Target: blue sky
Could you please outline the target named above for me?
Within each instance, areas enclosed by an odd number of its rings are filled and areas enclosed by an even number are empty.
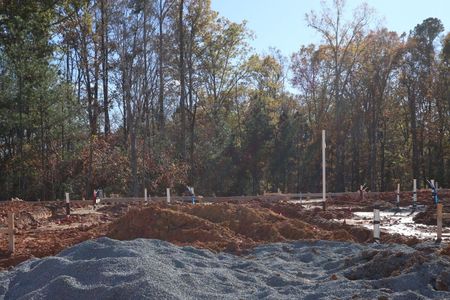
[[[320,42],[320,36],[306,25],[305,14],[313,10],[320,12],[321,5],[319,0],[212,0],[212,8],[220,13],[220,15],[236,22],[247,20],[249,28],[255,33],[256,39],[250,43],[258,53],[267,52],[270,46],[280,49],[285,56],[289,56],[303,45]],[[387,28],[399,33],[408,32],[428,17],[437,17],[442,21],[446,32],[450,31],[450,0],[370,0],[364,1],[346,0],[346,14],[351,17],[352,9],[365,2],[376,11],[375,17]]]

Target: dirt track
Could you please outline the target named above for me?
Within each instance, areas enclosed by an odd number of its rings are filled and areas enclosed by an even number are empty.
[[[276,202],[257,199],[240,203],[233,201],[225,203],[192,205],[183,203],[176,204],[154,203],[147,205],[138,202],[121,204],[100,206],[94,211],[90,202],[72,204],[72,213],[68,219],[65,215],[65,210],[62,202],[47,203],[5,202],[0,204],[0,222],[6,226],[7,212],[15,212],[15,220],[18,231],[16,238],[16,251],[14,255],[7,254],[7,237],[0,233],[0,268],[6,268],[17,264],[33,256],[42,257],[56,254],[66,248],[85,240],[105,236],[120,239],[132,239],[140,237],[162,239],[181,245],[192,245],[216,251],[230,251],[236,253],[242,253],[258,244],[303,239],[310,239],[352,241],[363,243],[372,241],[372,231],[364,228],[347,225],[344,220],[352,217],[352,212],[359,210],[366,211],[371,210],[376,203],[382,207],[389,208],[395,206],[395,193],[378,194],[376,198],[368,197],[361,201],[357,193],[347,195],[329,200],[327,211],[317,208],[308,208],[303,205],[290,203],[283,201]],[[414,244],[420,240],[397,235],[382,234],[382,242]],[[418,202],[429,204],[429,193],[425,191],[418,194]],[[411,199],[406,192],[401,203],[405,206]],[[450,253],[450,249],[445,250]]]

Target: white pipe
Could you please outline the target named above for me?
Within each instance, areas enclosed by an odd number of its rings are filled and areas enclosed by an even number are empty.
[[[417,179],[413,179],[413,205],[414,209],[416,207],[417,199]]]
[[[171,201],[170,188],[167,188],[166,191],[167,199],[167,203],[170,203]]]
[[[147,192],[147,188],[144,189],[144,194],[145,202],[148,202]]]
[[[381,242],[380,241],[380,213],[379,209],[374,209],[374,241],[377,243]]]
[[[400,184],[398,184],[397,187],[397,200],[396,198],[397,207],[399,206],[400,198]]]
[[[322,130],[322,199],[325,203],[326,199],[326,160],[325,153],[326,143],[325,134],[325,130]]]
[[[68,192],[66,192],[65,195],[66,211],[66,215],[69,216],[70,214],[70,197]]]

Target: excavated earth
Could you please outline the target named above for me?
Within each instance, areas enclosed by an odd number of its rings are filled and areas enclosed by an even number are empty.
[[[207,203],[196,205],[181,203],[168,205],[160,202],[148,204],[133,202],[98,206],[94,210],[90,202],[75,201],[71,205],[71,217],[65,216],[64,202],[40,202],[10,201],[0,203],[0,224],[6,227],[8,212],[15,212],[16,239],[14,255],[8,254],[7,234],[0,234],[0,268],[7,268],[33,257],[42,257],[54,255],[67,248],[83,241],[104,236],[121,240],[129,240],[137,238],[153,238],[168,241],[181,246],[190,245],[215,251],[226,251],[239,254],[247,252],[255,246],[268,243],[301,240],[331,240],[363,243],[372,242],[372,231],[361,227],[347,225],[344,221],[332,221],[350,219],[354,211],[371,211],[375,205],[389,209],[395,206],[395,193],[366,194],[362,199],[358,192],[327,200],[327,210],[286,201],[267,201],[256,198],[245,202],[231,201],[212,204]],[[414,245],[420,241],[416,238],[409,238],[396,234],[388,234],[382,233],[382,242]],[[429,204],[430,195],[429,191],[418,191],[418,204]],[[431,207],[429,214],[422,214],[418,221],[427,224],[434,224]],[[406,205],[411,198],[411,193],[402,193],[402,204]],[[448,200],[448,193],[441,198]],[[450,253],[450,249],[442,251]]]

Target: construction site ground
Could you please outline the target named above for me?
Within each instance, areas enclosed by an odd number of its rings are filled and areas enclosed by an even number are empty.
[[[412,211],[412,193],[401,193],[400,211],[396,207],[396,193],[368,193],[361,198],[360,193],[350,193],[328,198],[325,212],[321,204],[300,200],[293,201],[280,195],[276,200],[263,196],[242,200],[228,198],[223,201],[205,202],[196,204],[173,202],[169,204],[164,201],[128,201],[100,203],[94,208],[91,201],[71,201],[71,216],[66,216],[64,201],[44,202],[10,201],[0,203],[0,223],[7,227],[7,214],[12,211],[15,215],[15,224],[17,231],[15,237],[15,253],[8,254],[8,240],[6,234],[0,234],[0,269],[7,269],[33,257],[43,257],[57,254],[64,249],[86,240],[105,236],[120,240],[129,240],[137,238],[151,238],[163,240],[179,245],[190,245],[215,251],[225,251],[237,254],[244,254],[258,245],[276,242],[285,242],[295,240],[330,240],[372,243],[372,211],[376,205],[382,212],[382,229],[381,242],[413,245],[425,240],[433,240],[436,222],[435,208],[431,200],[431,192],[427,190],[418,191],[418,208]],[[446,211],[450,213],[450,208],[444,205],[450,201],[450,190],[441,190],[440,197]],[[447,237],[445,237],[441,246],[441,253],[450,255],[450,248],[446,247]],[[444,234],[449,231],[450,221],[444,220]]]

